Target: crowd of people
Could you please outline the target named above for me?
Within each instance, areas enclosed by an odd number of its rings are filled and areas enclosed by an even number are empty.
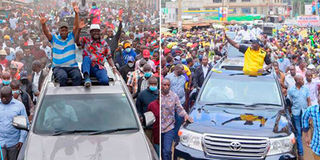
[[[298,149],[298,156],[301,160],[304,156],[302,139],[305,139],[312,150],[315,158],[319,159],[320,153],[320,147],[318,139],[319,122],[316,117],[319,116],[319,97],[320,81],[319,76],[320,70],[320,32],[310,28],[283,25],[271,35],[265,35],[258,26],[249,27],[246,25],[235,27],[230,25],[217,28],[205,28],[195,29],[179,32],[165,32],[161,33],[161,73],[162,81],[161,100],[162,113],[161,121],[162,159],[167,160],[172,159],[172,144],[178,140],[178,131],[183,121],[194,121],[186,115],[194,103],[198,91],[202,86],[205,78],[215,65],[223,58],[233,56],[231,52],[237,52],[243,54],[234,56],[244,56],[244,62],[243,73],[249,75],[258,76],[266,72],[275,72],[279,79],[283,95],[286,97],[287,104],[294,126]],[[313,118],[313,125],[309,126],[309,119]],[[229,32],[233,32],[235,36],[231,38]],[[231,45],[237,50],[231,50],[229,45]],[[308,129],[314,127],[313,133]]]
[[[119,74],[126,83],[135,101],[141,121],[144,122],[143,114],[149,110],[157,117],[154,125],[144,129],[159,154],[159,112],[160,108],[158,95],[160,69],[159,48],[159,19],[158,10],[151,8],[145,8],[141,1],[134,5],[127,5],[115,3],[106,3],[102,1],[96,1],[89,4],[84,0],[77,3],[64,3],[67,1],[41,1],[34,4],[21,7],[8,3],[2,9],[6,11],[6,16],[0,18],[0,75],[1,93],[0,114],[2,118],[0,122],[0,143],[4,159],[15,160],[21,147],[25,140],[27,132],[14,128],[11,124],[13,117],[17,115],[27,116],[31,124],[38,99],[42,90],[44,80],[51,70],[55,78],[61,87],[68,85],[67,79],[71,77],[73,86],[83,85],[88,88],[92,85],[91,80],[94,76],[102,85],[109,85],[109,78],[106,67],[110,67],[114,74]]]

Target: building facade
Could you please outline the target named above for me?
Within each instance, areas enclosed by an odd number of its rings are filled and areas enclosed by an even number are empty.
[[[290,0],[180,0],[182,4],[182,17],[192,17],[199,16],[197,17],[206,16],[218,16],[219,8],[224,7],[228,8],[228,16],[235,16],[258,15],[288,15]],[[167,22],[172,22],[177,19],[178,7],[179,0],[173,1],[168,1],[168,0],[162,3],[162,7],[165,6],[166,12],[166,18]]]

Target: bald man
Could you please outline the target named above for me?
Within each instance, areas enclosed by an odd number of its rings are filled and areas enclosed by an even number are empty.
[[[175,93],[170,89],[171,87],[171,83],[170,79],[164,78],[161,82],[161,138],[162,150],[161,148],[162,156],[162,160],[172,160],[172,144],[174,140],[175,140],[177,135],[176,128],[181,128],[179,127],[181,126],[177,127],[176,119],[175,115],[177,114],[181,117],[183,117],[184,121],[194,122],[193,121],[192,117],[190,117],[184,109],[180,102],[179,98],[176,93]]]
[[[299,159],[303,159],[303,151],[302,136],[302,132],[301,117],[303,112],[311,105],[310,94],[308,88],[304,86],[304,79],[301,75],[297,75],[294,77],[295,83],[295,87],[291,87],[288,91],[289,96],[292,101],[292,109],[291,107],[292,113],[292,119],[295,129],[295,134],[298,147],[298,151]]]
[[[319,87],[319,82],[314,81],[313,78],[313,74],[311,70],[308,70],[307,69],[305,77],[306,76],[305,86],[309,89],[311,103],[312,107],[313,105],[317,105],[318,103],[318,95],[319,91],[318,93]]]
[[[24,105],[19,101],[13,98],[12,91],[12,89],[8,86],[3,86],[0,91],[1,93],[0,114],[1,119],[0,124],[0,142],[2,151],[4,158],[4,159],[11,160],[16,160],[20,149],[26,138],[27,134],[27,132],[22,130],[17,129],[12,125],[12,121],[15,116],[23,116],[27,119],[27,124],[29,124],[27,114]]]

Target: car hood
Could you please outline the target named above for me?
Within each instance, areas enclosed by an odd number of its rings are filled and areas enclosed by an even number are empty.
[[[134,133],[118,134],[90,135],[78,135],[80,134],[73,135],[51,136],[47,136],[34,134],[30,134],[28,138],[28,145],[26,151],[26,156],[28,160],[32,159],[33,160],[106,160],[104,159],[113,160],[146,160],[151,159],[151,154],[147,142],[143,133],[139,132]]]
[[[186,124],[184,127],[190,130],[202,133],[223,134],[234,135],[251,136],[270,137],[287,136],[291,134],[291,124],[285,111],[280,109],[275,109],[271,108],[265,109],[250,109],[238,106],[233,108],[226,106],[220,105],[218,106],[204,106],[194,107],[190,113],[190,116],[194,119],[193,123]]]

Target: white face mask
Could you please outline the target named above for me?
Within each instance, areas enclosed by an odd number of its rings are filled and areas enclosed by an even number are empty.
[[[131,48],[126,48],[126,50],[125,48],[126,52],[130,52],[131,50]]]
[[[134,63],[130,63],[132,62],[128,63],[128,65],[131,69],[134,65]]]

